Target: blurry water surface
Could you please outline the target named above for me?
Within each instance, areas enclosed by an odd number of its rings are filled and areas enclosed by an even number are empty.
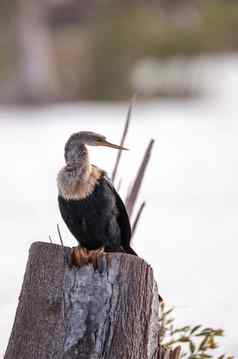
[[[135,108],[127,144],[131,151],[124,154],[119,176],[123,178],[121,193],[124,197],[138,166],[149,139],[153,137],[156,141],[151,161],[139,200],[146,200],[147,205],[133,243],[137,252],[153,266],[160,290],[167,303],[176,307],[176,319],[179,324],[200,324],[224,328],[226,333],[222,349],[238,356],[237,313],[238,292],[237,269],[238,233],[238,107],[237,103],[238,83],[238,59],[234,56],[217,62],[209,72],[209,80],[212,84],[213,95],[209,100],[188,102],[167,102],[138,104]],[[0,263],[0,334],[0,356],[4,353],[12,326],[30,245],[34,241],[48,241],[49,233],[55,242],[59,242],[56,232],[56,223],[60,223],[65,245],[74,246],[76,242],[66,228],[60,217],[57,204],[56,174],[63,164],[63,149],[65,141],[72,132],[82,130],[92,130],[106,135],[110,141],[119,142],[128,105],[94,104],[84,104],[51,107],[39,110],[25,110],[1,108],[0,113],[0,158],[1,162],[0,187],[1,240]],[[117,154],[113,149],[93,148],[90,153],[92,162],[106,169],[110,174]]]

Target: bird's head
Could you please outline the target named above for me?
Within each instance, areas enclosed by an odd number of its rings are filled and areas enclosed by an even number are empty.
[[[80,158],[84,155],[82,154],[87,152],[85,145],[92,146],[103,146],[121,150],[129,150],[119,145],[114,144],[107,141],[105,136],[89,131],[80,131],[82,132],[75,133],[71,135],[66,143],[65,148],[65,157],[66,163],[74,162],[80,162]]]

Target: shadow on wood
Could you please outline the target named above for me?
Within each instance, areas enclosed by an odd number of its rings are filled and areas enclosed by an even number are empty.
[[[92,264],[80,268],[69,266],[66,259],[70,254],[70,248],[48,243],[36,242],[31,246],[25,275],[14,324],[6,353],[4,359],[70,359],[124,359],[152,359],[163,358],[164,354],[159,355],[159,345],[158,294],[151,267],[143,260],[134,256],[119,253],[107,254],[111,260],[111,264],[109,268],[104,257],[102,272],[94,271]]]

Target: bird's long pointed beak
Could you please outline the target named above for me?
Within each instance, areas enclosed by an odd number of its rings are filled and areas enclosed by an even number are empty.
[[[107,141],[102,141],[104,142],[99,142],[98,145],[100,146],[104,146],[113,148],[121,150],[128,150],[128,149],[119,145],[113,144]]]

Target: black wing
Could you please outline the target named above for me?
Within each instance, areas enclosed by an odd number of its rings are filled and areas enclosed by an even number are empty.
[[[105,173],[103,176],[103,180],[106,186],[107,185],[113,193],[116,199],[116,206],[118,210],[118,214],[117,221],[119,225],[121,233],[121,243],[126,252],[130,254],[137,255],[134,251],[130,246],[131,234],[131,228],[129,218],[127,212],[127,211],[123,202],[113,185],[109,178],[108,178]]]

